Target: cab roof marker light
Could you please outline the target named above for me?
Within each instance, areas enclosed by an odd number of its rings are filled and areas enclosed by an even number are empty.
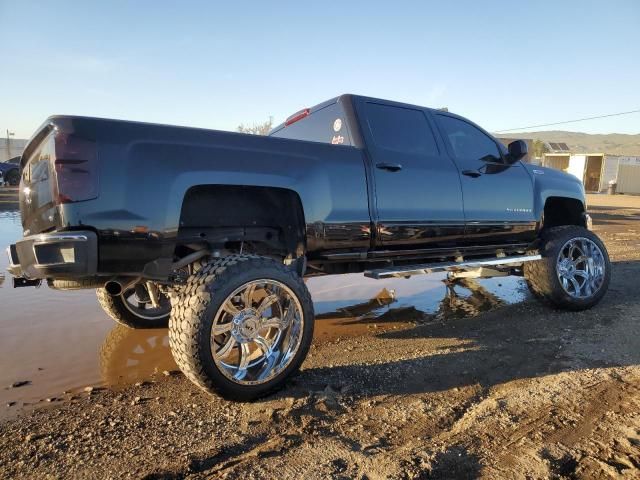
[[[285,124],[285,126],[288,126],[306,117],[310,114],[310,110],[309,108],[305,108],[295,113],[286,119]]]

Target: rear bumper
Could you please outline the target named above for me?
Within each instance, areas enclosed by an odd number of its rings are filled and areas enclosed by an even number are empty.
[[[95,232],[89,231],[75,231],[71,232],[56,232],[33,235],[25,238],[7,248],[9,263],[8,271],[14,276],[29,279],[60,278],[75,278],[95,275],[97,268],[97,236]]]

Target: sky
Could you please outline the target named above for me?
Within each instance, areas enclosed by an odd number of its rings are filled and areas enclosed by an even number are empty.
[[[0,0],[0,137],[9,129],[19,138],[28,138],[50,114],[68,114],[115,118],[234,131],[239,124],[261,123],[272,116],[277,124],[297,110],[348,92],[432,107],[446,107],[493,131],[640,109],[640,0],[583,1],[372,1],[330,2],[278,1],[66,1]],[[545,128],[593,133],[640,133],[640,113]]]

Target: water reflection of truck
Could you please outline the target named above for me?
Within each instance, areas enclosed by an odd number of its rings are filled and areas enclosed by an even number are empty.
[[[582,184],[573,176],[521,162],[527,152],[526,143],[517,140],[505,147],[479,126],[452,113],[361,96],[344,95],[292,115],[266,137],[234,133],[82,117],[60,116],[50,117],[29,142],[21,159],[20,206],[25,237],[8,249],[17,286],[36,285],[42,278],[57,289],[96,288],[102,308],[118,322],[137,328],[169,324],[170,346],[177,363],[187,377],[205,390],[238,399],[252,399],[278,388],[303,363],[313,335],[314,313],[311,298],[303,280],[304,275],[361,272],[373,278],[404,277],[441,270],[483,269],[484,274],[523,274],[535,295],[558,307],[577,310],[591,307],[603,297],[609,283],[610,265],[604,245],[590,230]]]
[[[343,337],[350,334],[362,334],[361,330],[351,329],[353,324],[366,324],[389,323],[406,325],[416,320],[417,313],[426,319],[450,320],[471,317],[490,311],[504,304],[503,300],[472,279],[444,280],[446,290],[443,298],[435,302],[437,308],[434,314],[422,312],[412,307],[393,308],[396,298],[395,291],[384,288],[369,300],[338,308],[336,311],[325,313],[316,317],[320,322],[338,319],[347,319],[349,323],[341,322],[325,326],[326,333],[331,333],[331,337],[325,336],[323,339]],[[108,385],[125,385],[144,381],[172,371],[177,367],[170,353],[167,329],[130,329],[118,324],[108,334],[104,340],[100,349],[100,368],[103,382]]]

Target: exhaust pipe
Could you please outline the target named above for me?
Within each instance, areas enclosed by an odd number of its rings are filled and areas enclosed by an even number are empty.
[[[143,280],[139,277],[114,277],[105,283],[104,287],[108,294],[112,296],[120,296],[123,292]],[[171,265],[171,270],[178,270],[212,253],[207,249],[203,249],[192,253],[182,258]],[[150,295],[152,299],[154,306],[157,306],[158,300],[157,291],[149,291]]]
[[[118,296],[135,284],[141,281],[141,277],[114,277],[105,283],[104,287],[108,294],[112,296]],[[192,253],[184,257],[171,265],[171,270],[177,270],[186,266],[212,253],[207,249],[203,249]]]
[[[104,286],[105,290],[112,296],[119,296],[122,292],[122,285],[118,282],[114,280],[109,280],[111,281],[106,282]]]
[[[136,277],[115,277],[105,283],[104,287],[108,294],[112,296],[118,296],[140,281],[140,279]]]

